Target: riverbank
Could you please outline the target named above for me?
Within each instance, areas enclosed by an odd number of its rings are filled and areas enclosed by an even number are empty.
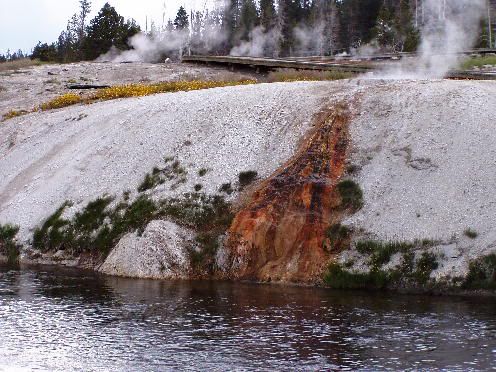
[[[307,82],[264,84],[155,95],[73,107],[11,119],[0,126],[0,170],[7,176],[0,180],[0,224],[16,224],[20,229],[16,242],[24,246],[21,260],[90,267],[112,275],[160,279],[210,278],[324,285],[336,288],[368,288],[379,289],[494,288],[494,233],[490,222],[496,208],[491,191],[496,184],[493,160],[496,152],[492,112],[486,107],[495,107],[496,84],[488,82],[381,80],[358,79],[335,82]]]

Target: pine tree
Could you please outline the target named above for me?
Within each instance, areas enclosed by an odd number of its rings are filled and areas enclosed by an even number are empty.
[[[276,20],[277,16],[275,7],[274,0],[260,0],[260,25],[263,26],[266,31],[271,30],[276,24]]]
[[[259,24],[259,18],[257,9],[254,0],[243,0],[242,6],[241,8],[238,29],[238,34],[239,39],[243,40],[247,40],[251,31]]]
[[[177,30],[187,30],[189,27],[189,21],[187,13],[184,7],[182,6],[181,6],[178,11],[176,17],[174,21],[174,25]]]
[[[87,29],[87,35],[83,44],[83,51],[85,59],[92,60],[104,53],[108,52],[112,46],[122,50],[129,49],[128,43],[128,39],[140,31],[139,27],[134,20],[129,20],[125,22],[123,17],[118,14],[115,8],[106,3],[99,12],[97,16],[91,21]]]

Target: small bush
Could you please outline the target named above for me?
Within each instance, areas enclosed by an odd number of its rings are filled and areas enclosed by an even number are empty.
[[[80,103],[83,101],[82,97],[76,94],[72,93],[68,93],[61,96],[57,97],[50,101],[42,104],[40,107],[42,111],[44,111],[54,109],[62,108]]]
[[[258,175],[259,174],[255,171],[244,171],[246,172],[241,172],[238,177],[239,179],[239,183],[241,187],[245,187],[252,183],[257,177]]]
[[[234,191],[232,187],[231,183],[225,183],[221,185],[219,189],[220,192],[223,192],[229,195],[231,195]]]
[[[471,261],[469,265],[469,272],[462,286],[463,287],[469,289],[496,289],[496,254],[491,254],[472,261]]]
[[[350,209],[353,211],[358,211],[363,205],[363,192],[358,184],[351,180],[343,180],[338,183],[337,189],[341,198],[341,204],[342,208],[346,209]]]
[[[471,239],[475,239],[478,237],[478,233],[475,230],[468,228],[464,231],[464,235]]]
[[[194,190],[197,192],[201,191],[203,187],[204,186],[200,184],[196,184],[194,187]]]
[[[336,249],[341,247],[342,243],[350,238],[352,232],[349,228],[338,223],[333,225],[328,228],[326,232],[326,236],[329,240],[332,248]]]
[[[20,250],[20,246],[15,242],[15,238],[19,230],[19,227],[8,224],[6,225],[0,225],[0,252],[7,257],[8,263],[10,265],[14,265],[18,263],[19,254]]]
[[[437,261],[437,257],[432,253],[428,252],[423,252],[421,256],[416,263],[416,269],[413,275],[416,279],[417,283],[424,284],[429,280],[431,272],[437,269],[439,265]]]
[[[390,279],[389,274],[381,270],[376,270],[365,273],[359,273],[351,272],[345,269],[340,264],[334,263],[329,266],[329,267],[324,279],[325,283],[330,287],[334,289],[384,289],[388,284]]]
[[[202,168],[198,171],[198,175],[201,177],[205,176],[207,174],[208,170],[206,168]]]

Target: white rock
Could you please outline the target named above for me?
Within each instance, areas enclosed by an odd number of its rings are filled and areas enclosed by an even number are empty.
[[[187,278],[190,269],[188,255],[186,248],[193,240],[194,234],[187,230],[169,221],[151,221],[141,236],[136,233],[130,233],[123,237],[98,270],[104,274],[127,277],[155,279],[180,279]]]

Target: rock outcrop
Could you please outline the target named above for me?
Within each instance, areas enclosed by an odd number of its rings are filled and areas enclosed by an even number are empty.
[[[152,279],[187,279],[191,271],[187,248],[194,245],[194,234],[190,231],[180,227],[170,221],[151,221],[142,234],[131,233],[124,236],[98,269],[102,273],[117,276]]]
[[[326,244],[326,230],[338,219],[340,199],[336,191],[336,185],[344,173],[348,138],[348,127],[350,119],[350,113],[345,105],[338,105],[317,116],[315,128],[309,133],[295,156],[257,189],[252,196],[250,201],[237,215],[228,233],[230,237],[228,244],[232,261],[231,274],[234,278],[270,281],[314,282],[319,280],[334,255]]]

